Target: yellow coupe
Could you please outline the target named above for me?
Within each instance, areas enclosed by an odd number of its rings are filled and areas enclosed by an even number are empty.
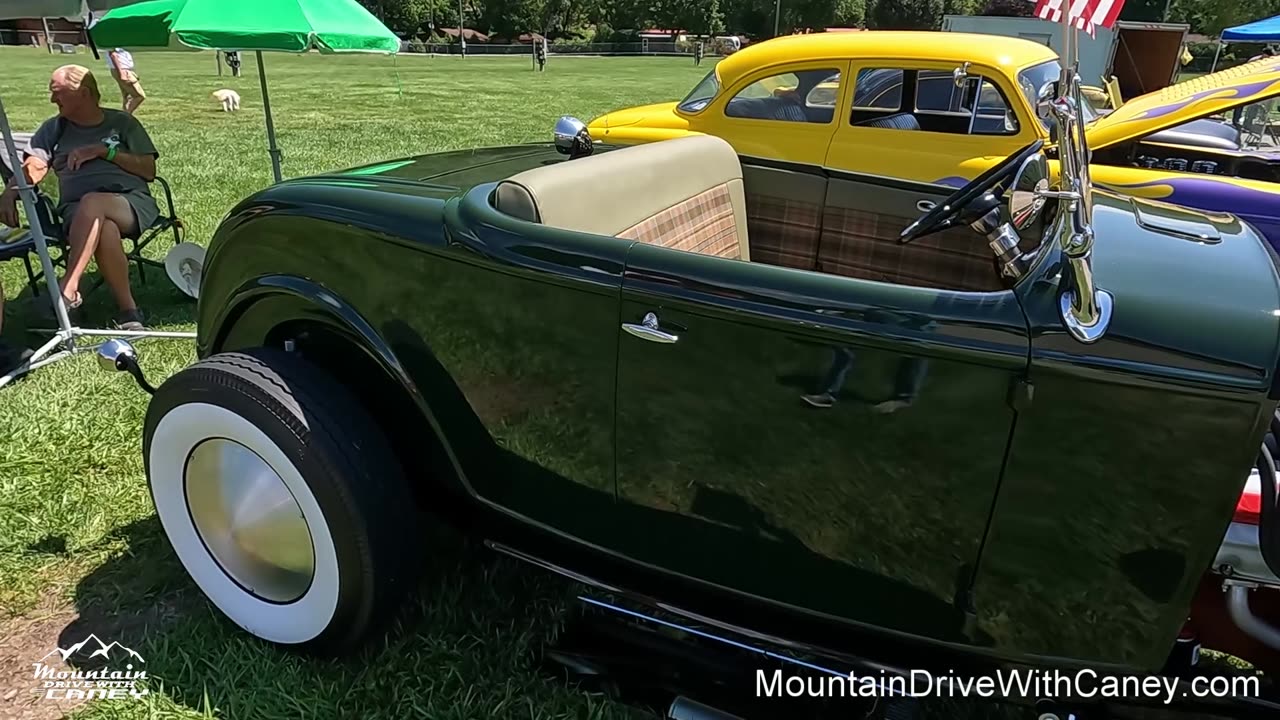
[[[705,133],[726,139],[741,155],[767,159],[786,167],[816,167],[932,185],[959,186],[1032,141],[1055,142],[1053,127],[1036,113],[1036,99],[1060,77],[1059,57],[1048,47],[1025,39],[960,33],[875,31],[788,36],[753,45],[717,64],[683,100],[626,109],[600,116],[588,125],[593,139],[612,144],[632,144]],[[1182,83],[1128,101],[1106,115],[1085,106],[1093,183],[1119,192],[1212,211],[1231,212],[1254,224],[1280,249],[1280,148],[1276,148],[1267,103],[1280,92],[1280,57],[1271,57]]]

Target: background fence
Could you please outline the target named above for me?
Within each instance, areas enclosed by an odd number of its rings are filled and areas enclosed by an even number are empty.
[[[13,29],[0,29],[0,45],[45,46],[47,41],[55,45],[65,44],[70,45],[84,45],[87,41],[83,31],[51,30],[48,34],[48,40],[43,30]]]
[[[692,55],[694,51],[694,42],[660,42],[582,43],[558,41],[548,44],[548,55],[592,55],[669,56]],[[533,53],[533,46],[527,43],[515,44],[500,44],[467,42],[466,55],[529,55]],[[461,52],[459,43],[418,43],[408,42],[403,51],[447,55],[455,55]],[[722,55],[721,49],[704,44],[704,56],[709,58]]]

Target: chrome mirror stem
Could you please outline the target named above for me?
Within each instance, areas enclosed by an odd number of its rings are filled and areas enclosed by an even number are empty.
[[[1066,265],[1063,275],[1064,285],[1059,301],[1060,311],[1064,325],[1070,334],[1082,343],[1093,343],[1105,334],[1111,318],[1112,296],[1096,287],[1092,267],[1091,253],[1093,244],[1091,180],[1088,167],[1089,157],[1083,125],[1083,102],[1076,65],[1076,38],[1067,4],[1061,10],[1063,30],[1063,67],[1058,98],[1046,104],[1056,119],[1058,131],[1061,190],[1058,194],[1063,212],[1059,228],[1060,245]]]

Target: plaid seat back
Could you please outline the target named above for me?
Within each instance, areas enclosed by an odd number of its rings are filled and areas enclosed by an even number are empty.
[[[747,219],[751,258],[755,262],[806,270],[816,270],[820,236],[820,204],[754,192],[747,197]]]
[[[689,252],[739,259],[742,255],[730,190],[728,184],[721,184],[657,213],[622,231],[617,237]]]
[[[818,271],[839,275],[892,283],[959,291],[988,292],[1003,290],[993,264],[993,257],[984,239],[966,228],[955,228],[924,237],[904,245],[897,242],[899,234],[912,220],[853,208],[827,207],[824,213],[818,263]]]

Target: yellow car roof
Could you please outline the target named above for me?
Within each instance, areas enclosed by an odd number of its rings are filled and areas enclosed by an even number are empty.
[[[1032,65],[1058,59],[1057,54],[1047,46],[1025,39],[992,35],[930,31],[871,31],[858,32],[819,33],[784,36],[750,45],[720,61],[715,68],[722,86],[732,85],[744,75],[757,69],[781,63],[828,59],[871,58],[925,60],[960,63],[967,61],[989,66],[1007,68],[1011,73]]]
[[[1238,106],[1267,99],[1280,93],[1280,57],[1268,57],[1215,73],[1198,77],[1127,101],[1111,113],[1097,120],[1086,129],[1090,147],[1099,148],[1142,136],[1208,115],[1233,109]]]

